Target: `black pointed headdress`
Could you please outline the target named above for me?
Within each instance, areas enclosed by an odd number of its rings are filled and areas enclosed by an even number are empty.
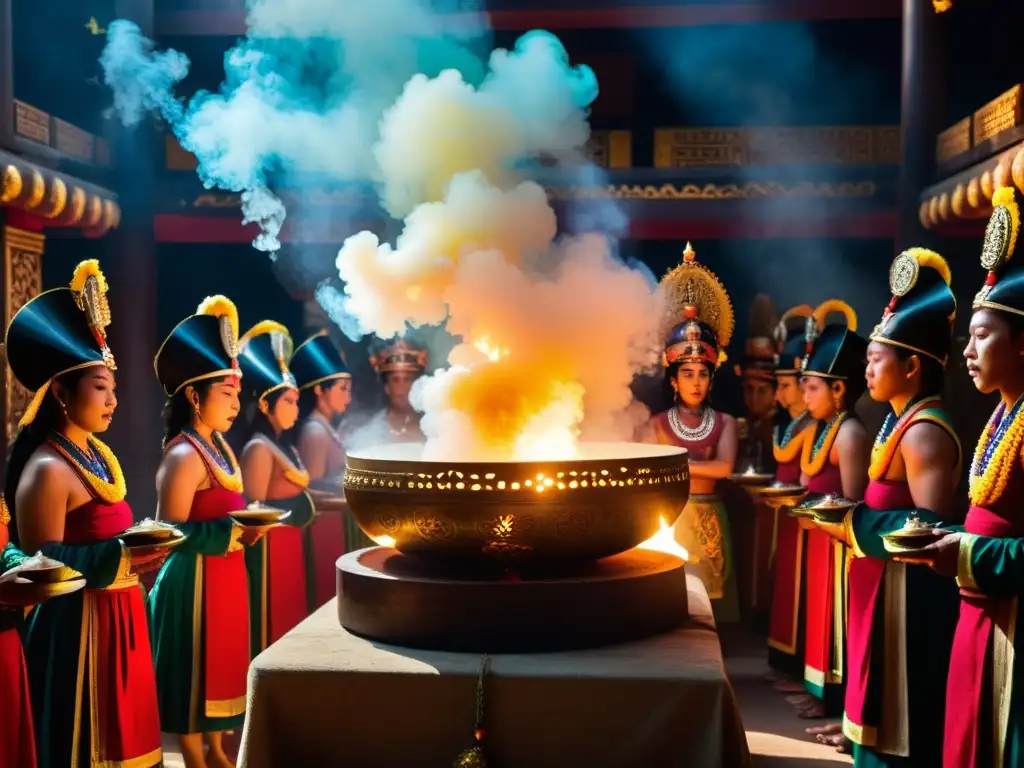
[[[937,253],[923,248],[911,248],[897,255],[890,268],[889,280],[892,298],[869,338],[873,341],[902,348],[911,352],[928,356],[946,366],[953,325],[956,314],[956,300],[950,288],[950,269],[944,258]]]
[[[103,365],[116,371],[116,363],[106,341],[106,329],[111,321],[106,280],[95,259],[81,262],[76,268],[69,287],[45,291],[22,306],[12,319],[6,331],[5,345],[8,363],[15,377],[27,389],[35,393],[21,420],[21,426],[33,421],[53,379],[64,373],[95,365]]]
[[[1024,315],[1024,265],[1021,260],[1013,261],[1020,227],[1020,215],[1013,187],[1002,187],[993,193],[992,202],[993,210],[987,226],[981,254],[981,264],[988,272],[984,285],[974,298],[973,309],[986,308],[1000,310],[1018,315]]]
[[[239,361],[243,372],[243,389],[257,399],[262,399],[277,390],[287,388],[298,390],[296,380],[289,367],[289,363],[293,352],[293,343],[289,332],[282,324],[269,320],[265,320],[258,323],[245,333],[241,340]]]
[[[867,341],[856,333],[857,317],[852,308],[841,300],[828,300],[817,307],[806,322],[806,355],[802,362],[802,374],[823,378],[844,380],[863,379],[866,360]],[[825,320],[831,312],[842,312],[846,318],[846,324],[835,323],[824,325]]]
[[[324,330],[304,341],[296,350],[290,360],[289,367],[300,390],[304,390],[333,379],[352,378],[341,354],[333,344]]]
[[[242,374],[239,366],[238,313],[234,303],[224,296],[217,295],[206,298],[199,306],[196,313],[186,318],[175,327],[160,347],[154,361],[155,374],[169,398],[189,384],[202,380],[229,376],[239,378]]]
[[[778,351],[775,360],[774,376],[799,376],[802,371],[802,363],[807,351],[807,342],[806,338],[807,320],[812,317],[813,309],[808,305],[800,305],[786,311],[775,328],[775,339]]]

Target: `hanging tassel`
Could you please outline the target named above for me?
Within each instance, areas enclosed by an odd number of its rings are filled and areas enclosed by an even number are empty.
[[[476,719],[473,733],[475,745],[460,753],[453,764],[454,768],[488,768],[483,743],[486,733],[483,727],[484,713],[485,680],[490,670],[490,656],[484,655],[481,662],[481,666],[476,688]]]

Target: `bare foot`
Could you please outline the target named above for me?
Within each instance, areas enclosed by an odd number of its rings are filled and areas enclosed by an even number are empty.
[[[814,697],[808,693],[804,692],[796,695],[787,696],[785,699],[788,703],[799,706],[799,705],[814,701]]]
[[[815,701],[814,703],[806,707],[799,707],[797,713],[797,717],[801,719],[819,719],[826,716],[826,711],[824,706],[821,702]]]
[[[810,735],[821,736],[829,736],[843,733],[842,732],[842,725],[839,723],[833,722],[818,726],[807,728],[805,732]]]
[[[206,758],[207,768],[236,768],[235,764],[229,760],[227,756],[222,752],[218,753],[211,749],[207,753]]]
[[[794,680],[780,680],[773,685],[773,689],[779,692],[786,693],[797,693],[805,691],[803,684]]]
[[[824,735],[818,734],[816,738],[818,742],[835,748],[838,753],[843,754],[849,754],[852,750],[852,743],[842,734]]]

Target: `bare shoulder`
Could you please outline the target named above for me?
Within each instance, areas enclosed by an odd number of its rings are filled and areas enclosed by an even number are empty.
[[[303,424],[300,430],[300,440],[304,442],[315,443],[324,443],[330,440],[330,436],[328,432],[328,427],[316,419],[307,419]]]
[[[868,444],[868,433],[864,426],[858,419],[851,418],[845,420],[840,426],[836,439],[837,446],[859,447]]]
[[[957,455],[957,446],[950,432],[939,425],[929,421],[916,421],[908,427],[900,442],[900,449],[905,457],[911,457],[919,461],[939,461],[948,458],[950,463],[955,462]]]
[[[205,466],[197,448],[188,441],[180,441],[171,446],[165,453],[161,463],[160,472],[176,472],[205,473]]]
[[[33,452],[26,464],[19,482],[19,489],[24,485],[30,485],[38,483],[64,483],[77,479],[73,469],[69,465],[66,460],[53,449],[47,445],[43,445]]]
[[[270,447],[267,442],[257,435],[250,439],[243,448],[241,456],[242,460],[247,462],[260,461],[273,461],[273,455]]]

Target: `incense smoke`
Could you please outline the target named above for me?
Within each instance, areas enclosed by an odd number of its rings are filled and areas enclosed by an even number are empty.
[[[597,234],[558,238],[558,221],[543,188],[528,177],[540,160],[565,174],[595,175],[582,153],[589,136],[587,110],[599,91],[591,69],[570,64],[561,42],[545,31],[525,34],[511,50],[495,50],[473,78],[471,66],[410,74],[396,85],[395,38],[441,35],[446,56],[469,53],[436,16],[415,0],[339,4],[333,0],[252,0],[248,36],[226,56],[227,79],[219,94],[201,94],[184,104],[170,90],[187,73],[187,58],[172,51],[157,54],[134,26],[122,21],[111,24],[102,62],[119,113],[129,125],[146,110],[158,110],[186,148],[197,156],[203,184],[244,192],[245,219],[258,221],[264,232],[255,247],[274,251],[286,210],[269,188],[283,171],[294,181],[305,171],[330,180],[373,178],[382,207],[405,224],[393,245],[366,231],[347,238],[336,259],[344,294],[324,284],[316,298],[350,339],[371,333],[385,339],[413,327],[442,323],[463,341],[447,356],[450,367],[418,381],[411,396],[423,413],[428,457],[492,459],[555,458],[573,455],[577,439],[630,439],[645,410],[633,402],[629,386],[635,374],[654,363],[648,351],[662,313],[649,273],[623,265],[609,236]],[[320,68],[316,86],[301,79],[298,50],[321,65],[334,61],[334,71]],[[621,231],[623,214],[610,203],[596,214],[605,231]],[[404,19],[407,29],[394,30],[394,19]]]

